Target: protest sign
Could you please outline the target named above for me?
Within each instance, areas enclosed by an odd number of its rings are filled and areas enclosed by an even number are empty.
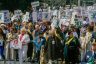
[[[95,18],[96,20],[96,10],[90,10],[92,11],[88,11],[88,17],[90,22],[94,22],[92,21],[96,22]]]
[[[3,10],[0,12],[4,14],[3,18],[4,16],[4,23],[10,23],[11,22],[10,19],[10,15],[9,10]]]
[[[37,22],[37,12],[32,12],[32,14],[33,22]]]
[[[42,12],[42,19],[49,20],[48,12]]]
[[[0,23],[4,23],[4,13],[0,13]]]
[[[20,19],[21,14],[22,16],[22,11],[20,10],[15,10],[14,13],[15,17],[16,15],[16,20]]]
[[[10,48],[19,49],[22,47],[22,43],[18,42],[18,39],[15,39],[11,41],[10,44]]]
[[[40,2],[39,4],[39,1],[35,1],[37,2],[32,2],[31,5],[33,7],[35,7],[39,6]]]
[[[29,12],[26,12],[25,16],[24,14],[23,16],[23,20],[22,18],[23,22],[28,22],[29,20]]]
[[[37,14],[37,19],[38,21],[42,20],[42,11],[39,11]]]

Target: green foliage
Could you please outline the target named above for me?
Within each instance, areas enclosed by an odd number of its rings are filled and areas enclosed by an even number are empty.
[[[42,2],[46,3],[51,6],[58,6],[59,7],[60,6],[71,5],[75,4],[73,5],[78,5],[78,0],[0,0],[0,9],[3,10],[1,9],[5,10],[4,9],[6,10],[7,9],[11,11],[13,11],[17,9],[20,9],[24,11],[24,10],[28,10],[29,7],[31,7],[31,2],[38,1],[40,1],[42,4]],[[81,2],[82,4],[84,0],[81,0]],[[90,0],[86,0],[84,1],[88,1]],[[91,4],[90,2],[89,4]],[[91,1],[92,1],[93,0],[91,0]]]
[[[2,10],[6,10],[7,9],[11,11],[13,11],[17,9],[21,9],[22,11],[27,10],[31,3],[31,1],[34,1],[32,0],[0,0],[1,5],[0,6],[1,11]]]

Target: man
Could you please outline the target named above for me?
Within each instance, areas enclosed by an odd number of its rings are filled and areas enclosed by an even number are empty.
[[[71,31],[67,34],[69,35],[65,42],[64,52],[65,64],[74,64],[79,63],[79,57],[80,53],[79,48],[81,48],[79,40],[75,37],[74,36],[72,31]]]
[[[91,64],[96,64],[95,62],[96,58],[96,39],[95,42],[92,43],[92,47],[90,52],[89,50],[85,55],[81,63],[82,64],[88,64],[86,63]]]
[[[37,23],[35,26],[35,30],[33,30],[33,35],[32,33],[33,39],[33,40],[37,39],[35,38],[39,36],[40,28],[40,27]],[[36,53],[35,49],[36,49],[34,44],[33,43],[33,48],[32,59],[35,60],[34,58],[35,58],[34,54]]]
[[[63,59],[62,60],[64,59],[60,56],[63,56],[62,46],[63,48],[61,41],[61,37],[58,36],[59,34],[58,35],[55,29],[53,30],[49,30],[49,34],[47,35],[49,35],[48,39],[46,43],[46,49],[45,47],[46,51],[46,58],[48,62],[48,64],[52,64],[57,62],[56,61],[59,59]],[[60,39],[59,40],[59,38],[60,38]]]
[[[39,64],[40,62],[40,54],[41,48],[46,42],[46,40],[44,36],[43,38],[43,33],[41,32],[40,31],[39,36],[36,37],[33,41],[34,44],[36,49],[35,48],[36,55],[35,55],[38,62]]]

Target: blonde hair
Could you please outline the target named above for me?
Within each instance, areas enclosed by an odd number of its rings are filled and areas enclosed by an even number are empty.
[[[22,33],[22,31],[26,32],[27,31],[25,27],[24,26],[21,30]]]
[[[32,26],[32,23],[29,23],[28,26]]]

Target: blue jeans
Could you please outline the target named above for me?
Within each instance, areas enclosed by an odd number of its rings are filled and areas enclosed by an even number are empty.
[[[2,46],[0,46],[0,54],[3,59],[4,59],[4,47]]]

